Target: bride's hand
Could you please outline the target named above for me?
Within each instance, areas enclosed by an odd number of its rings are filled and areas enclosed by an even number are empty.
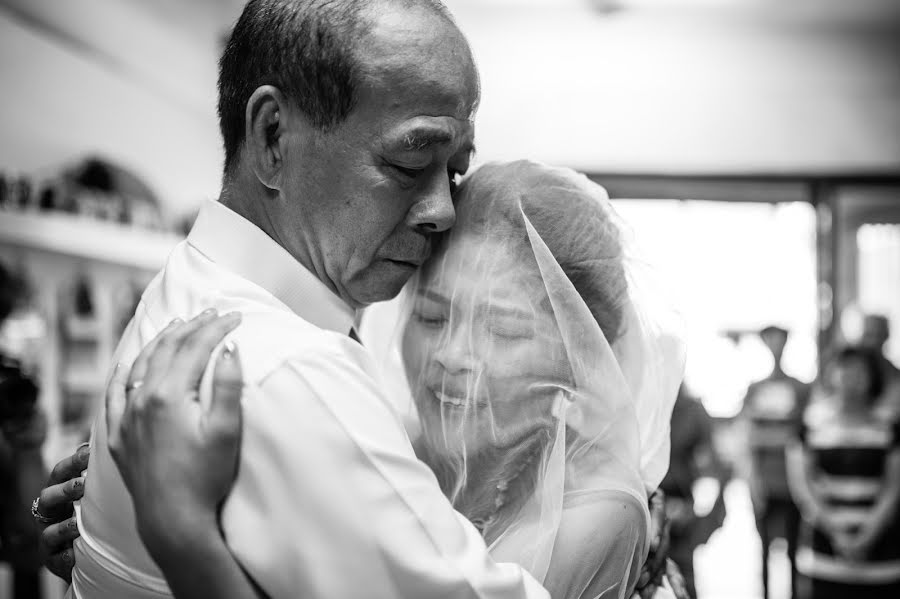
[[[106,413],[110,451],[132,497],[141,538],[154,558],[171,558],[173,550],[194,538],[218,534],[218,509],[229,491],[235,477],[240,443],[242,373],[237,350],[226,347],[215,366],[213,399],[208,409],[202,407],[197,398],[199,382],[214,349],[240,322],[240,315],[235,313],[220,317],[208,311],[187,323],[175,321],[160,333],[139,355],[131,370],[119,365],[107,390]]]
[[[651,535],[651,542],[648,557],[642,569],[635,591],[635,597],[642,599],[651,599],[662,584],[665,575],[677,599],[690,599],[682,577],[677,567],[668,557],[670,541],[668,521],[665,508],[665,495],[660,489],[650,495]]]

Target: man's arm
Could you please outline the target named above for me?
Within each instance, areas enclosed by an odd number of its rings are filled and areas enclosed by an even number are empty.
[[[243,448],[239,476],[223,511],[222,526],[230,547],[246,570],[271,596],[288,596],[298,588],[309,589],[311,596],[356,596],[366,587],[368,597],[546,597],[546,592],[518,564],[495,564],[476,528],[452,508],[429,468],[416,458],[399,418],[371,377],[345,355],[323,348],[314,354],[292,358],[245,395]],[[258,534],[259,530],[273,531],[266,538]]]
[[[131,392],[125,393],[122,373],[114,376],[116,392],[109,395],[107,413],[111,451],[132,495],[141,537],[164,573],[176,597],[218,596],[223,598],[256,596],[251,577],[273,597],[293,597],[305,592],[315,596],[420,597],[547,597],[546,592],[517,565],[493,563],[477,530],[451,507],[428,468],[416,459],[401,424],[370,377],[344,356],[323,352],[289,361],[258,385],[244,390],[243,448],[236,485],[224,507],[220,522],[229,544],[225,545],[216,525],[220,504],[231,486],[241,431],[238,386],[234,379],[217,389],[207,410],[191,397],[212,349],[229,327],[209,321],[184,334],[168,329],[157,351],[144,349],[131,371]]]
[[[45,439],[47,426],[44,412],[35,408],[27,417],[6,420],[0,423],[0,453],[4,454],[1,461],[6,462],[2,492],[4,503],[4,511],[0,516],[0,533],[4,537],[0,541],[8,555],[7,559],[17,568],[36,571],[41,564],[38,552],[38,544],[33,531],[34,522],[30,512],[33,501],[40,491],[46,476],[46,470],[41,453],[41,447]]]

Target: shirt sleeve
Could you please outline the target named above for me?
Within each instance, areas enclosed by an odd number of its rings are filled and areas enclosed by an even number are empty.
[[[442,493],[433,474],[415,455],[398,415],[381,392],[377,383],[356,361],[338,352],[290,359],[260,383],[244,391],[244,426],[239,474],[223,512],[223,527],[229,547],[254,580],[272,597],[411,598],[429,597],[501,599],[547,597],[546,591],[518,565],[494,563],[477,529],[453,509]]]

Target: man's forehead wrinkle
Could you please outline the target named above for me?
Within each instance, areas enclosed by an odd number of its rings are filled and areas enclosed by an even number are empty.
[[[396,90],[404,88],[412,90],[416,95],[428,95],[438,101],[452,103],[458,115],[468,119],[473,115],[479,99],[478,75],[468,43],[456,27],[441,19],[436,22],[428,23],[399,12],[388,11],[374,20],[371,28],[360,43],[359,52],[363,60],[364,77],[372,83]]]

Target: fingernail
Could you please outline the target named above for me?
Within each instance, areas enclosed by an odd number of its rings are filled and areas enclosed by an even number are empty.
[[[76,450],[76,453],[81,459],[90,454],[90,442],[85,442],[78,446]]]
[[[225,343],[223,350],[222,357],[227,360],[233,359],[234,355],[237,351],[237,348],[233,340],[230,340]]]

